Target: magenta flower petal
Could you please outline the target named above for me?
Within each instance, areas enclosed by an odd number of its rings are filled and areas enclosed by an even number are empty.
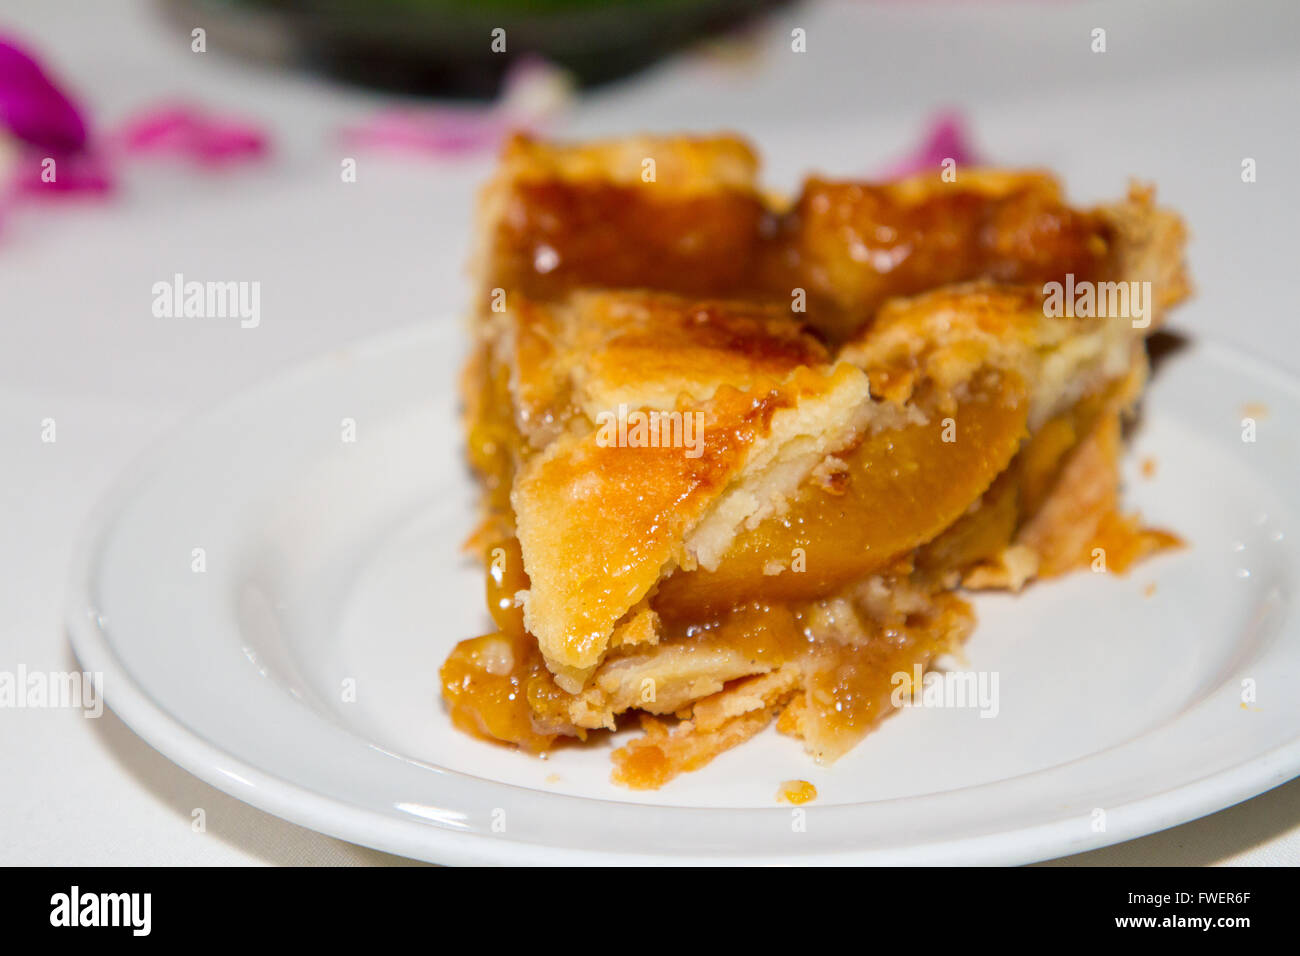
[[[269,149],[269,138],[259,127],[244,121],[210,115],[199,108],[187,105],[170,105],[149,110],[130,119],[116,132],[115,139],[128,154],[166,155],[191,160],[207,165],[220,165],[263,156]]]
[[[900,178],[922,172],[939,171],[944,160],[953,159],[959,167],[980,165],[983,161],[976,150],[972,147],[965,123],[960,116],[954,113],[947,113],[934,118],[929,124],[925,138],[919,147],[907,156],[882,170],[878,176],[885,179]]]
[[[74,151],[82,148],[86,141],[86,125],[77,107],[50,79],[36,60],[23,50],[15,41],[0,37],[0,121],[17,138],[38,147],[50,150]]]

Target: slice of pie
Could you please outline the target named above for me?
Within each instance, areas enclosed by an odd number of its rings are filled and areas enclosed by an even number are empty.
[[[1147,370],[1145,338],[1186,293],[1182,222],[1136,186],[1122,202],[1083,211],[1066,206],[1052,177],[1039,173],[963,170],[952,183],[935,174],[883,185],[810,179],[791,203],[760,191],[754,152],[738,138],[635,138],[567,146],[515,137],[481,199],[472,354],[463,379],[470,459],[483,485],[484,518],[471,544],[485,558],[493,633],[459,643],[442,669],[443,694],[458,728],[536,752],[624,725],[635,711],[645,733],[613,752],[615,782],[652,789],[752,736],[773,721],[820,761],[836,760],[892,709],[899,675],[914,675],[965,640],[975,622],[961,589],[1011,589],[1085,565],[1118,571],[1177,540],[1120,511],[1118,476],[1122,421],[1141,393]]]

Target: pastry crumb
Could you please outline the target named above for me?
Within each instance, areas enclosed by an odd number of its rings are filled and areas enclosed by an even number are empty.
[[[1241,407],[1241,413],[1244,417],[1257,419],[1261,419],[1267,417],[1269,413],[1269,409],[1266,404],[1259,402],[1246,402]]]
[[[828,455],[812,472],[810,477],[815,484],[828,494],[835,496],[841,496],[845,494],[849,480],[849,466],[844,460],[833,455]]]
[[[1155,582],[1149,582],[1145,587],[1143,591],[1143,595],[1148,598],[1154,596],[1157,590],[1157,586]]]
[[[1157,468],[1157,460],[1153,457],[1147,457],[1141,461],[1141,472],[1143,477],[1147,479],[1155,478]]]
[[[777,797],[779,802],[784,802],[796,805],[801,805],[815,800],[818,794],[814,785],[808,781],[798,780],[788,780],[781,784]]]

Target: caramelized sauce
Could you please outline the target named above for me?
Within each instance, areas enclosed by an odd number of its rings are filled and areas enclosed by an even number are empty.
[[[521,634],[525,631],[522,609],[517,605],[516,594],[529,588],[529,580],[525,569],[518,541],[513,536],[489,549],[486,556],[487,577],[486,586],[487,607],[495,623],[503,633],[514,635]]]
[[[440,679],[453,723],[460,729],[487,738],[512,743],[535,753],[549,749],[561,732],[575,733],[563,715],[563,692],[556,687],[538,649],[536,640],[525,630],[521,609],[516,606],[515,595],[529,586],[517,540],[511,538],[491,546],[486,553],[486,596],[489,612],[500,631],[458,643],[441,668]]]
[[[878,634],[869,642],[853,645],[824,640],[811,649],[813,659],[806,667],[805,694],[795,702],[791,719],[778,727],[787,731],[796,729],[814,755],[821,761],[831,761],[853,747],[878,721],[894,711],[893,700],[898,673],[912,676],[918,666],[923,672],[935,657],[956,649],[974,626],[974,617],[969,605],[957,595],[945,591],[932,597],[933,610],[884,622]]]
[[[691,623],[678,622],[669,626],[663,644],[673,643],[688,648],[696,647],[703,653],[721,645],[738,652],[753,664],[767,670],[773,669],[797,657],[806,650],[808,641],[801,631],[799,618],[793,609],[784,604],[756,601],[748,604],[740,604],[712,617],[697,618]]]
[[[545,704],[550,678],[533,639],[525,634],[512,635],[497,633],[459,642],[440,669],[443,692],[453,723],[462,730],[480,736],[517,745],[526,750],[539,752],[550,749],[558,734],[539,732],[530,700],[535,695]]]
[[[1095,549],[1101,548],[1105,552],[1106,570],[1123,575],[1143,558],[1157,551],[1182,547],[1185,543],[1179,536],[1164,530],[1144,527],[1139,518],[1113,511],[1102,517],[1092,540],[1081,557],[1080,564],[1092,561]]]

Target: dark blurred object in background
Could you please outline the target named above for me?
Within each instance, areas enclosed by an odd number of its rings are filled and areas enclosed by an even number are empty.
[[[524,55],[539,55],[568,69],[586,86],[633,73],[688,43],[740,25],[787,0],[163,0],[172,21],[188,30],[203,27],[209,50],[226,50],[262,59],[301,64],[358,84],[402,92],[477,97],[495,96],[510,62]],[[493,51],[493,30],[505,30],[505,53]]]

